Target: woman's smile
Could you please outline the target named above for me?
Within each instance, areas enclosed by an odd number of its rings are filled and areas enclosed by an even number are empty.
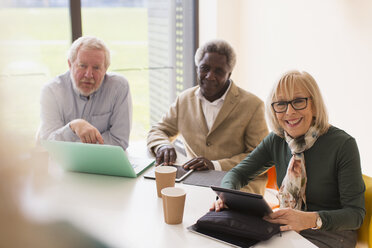
[[[286,120],[286,122],[290,127],[294,127],[300,123],[303,118],[298,118],[294,119]]]

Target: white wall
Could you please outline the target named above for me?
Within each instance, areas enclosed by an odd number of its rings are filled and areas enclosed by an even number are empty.
[[[214,1],[208,0],[200,0],[200,43],[213,38],[222,38],[227,40],[235,47],[238,57],[238,62],[232,77],[239,86],[254,93],[265,100],[274,82],[286,71],[292,69],[304,70],[312,74],[319,84],[328,108],[331,124],[343,129],[357,139],[361,156],[363,173],[372,176],[372,154],[369,150],[372,139],[372,133],[370,129],[372,121],[372,100],[370,96],[372,80],[372,1],[368,0],[221,0]]]

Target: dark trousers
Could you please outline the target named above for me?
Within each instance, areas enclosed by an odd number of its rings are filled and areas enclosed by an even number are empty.
[[[355,248],[357,240],[357,231],[328,231],[308,229],[300,232],[301,235],[317,246],[321,248]]]

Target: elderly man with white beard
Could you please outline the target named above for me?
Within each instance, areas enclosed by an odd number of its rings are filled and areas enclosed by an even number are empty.
[[[38,140],[80,141],[84,143],[103,144],[108,144],[121,146],[125,151],[128,147],[132,118],[132,104],[130,91],[128,81],[121,75],[107,72],[110,62],[110,53],[104,42],[97,38],[87,36],[80,38],[73,42],[69,51],[68,59],[69,71],[55,78],[43,87],[41,94],[41,124],[38,131],[37,138]]]

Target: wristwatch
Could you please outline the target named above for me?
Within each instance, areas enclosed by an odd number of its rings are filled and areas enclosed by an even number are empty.
[[[322,226],[322,220],[320,216],[318,215],[320,214],[317,214],[316,225],[313,229],[312,227],[312,229],[316,230],[321,228]]]

